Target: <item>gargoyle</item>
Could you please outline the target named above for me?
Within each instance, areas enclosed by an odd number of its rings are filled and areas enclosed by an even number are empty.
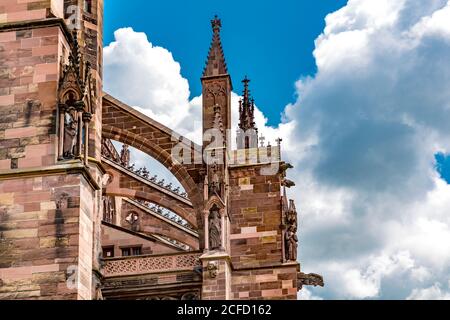
[[[285,188],[290,188],[295,186],[295,183],[293,181],[286,179],[285,178],[282,182],[282,186],[287,187]]]
[[[284,176],[286,175],[286,171],[290,169],[291,169],[295,168],[289,163],[282,163],[281,165],[280,163],[279,173],[283,175]]]
[[[298,273],[298,290],[300,290],[305,286],[311,286],[318,287],[316,286],[324,287],[324,280],[322,276],[314,273],[308,274],[302,273]]]

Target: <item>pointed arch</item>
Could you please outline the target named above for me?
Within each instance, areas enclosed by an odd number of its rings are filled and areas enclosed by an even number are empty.
[[[105,94],[103,98],[103,117],[102,134],[103,138],[114,140],[132,147],[145,153],[160,163],[170,171],[186,191],[196,213],[197,225],[200,228],[203,224],[202,214],[203,210],[203,197],[198,187],[198,173],[204,164],[182,164],[173,159],[172,154],[172,149],[180,143],[184,144],[185,149],[191,151],[191,158],[193,161],[195,152],[202,148],[194,143],[184,138],[180,141],[181,136],[170,129],[155,121],[109,95]],[[172,137],[180,137],[176,140]]]

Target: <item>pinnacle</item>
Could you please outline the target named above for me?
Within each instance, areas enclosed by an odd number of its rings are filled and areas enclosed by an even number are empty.
[[[212,41],[210,46],[205,68],[203,74],[204,77],[223,75],[227,75],[228,73],[227,66],[223,50],[220,36],[220,32],[222,25],[221,20],[216,16],[211,22],[213,33]]]

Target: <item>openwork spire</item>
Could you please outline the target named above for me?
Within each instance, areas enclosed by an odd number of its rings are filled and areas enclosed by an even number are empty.
[[[240,107],[239,111],[240,117],[239,128],[245,131],[253,129],[257,131],[256,124],[254,120],[255,101],[250,95],[249,85],[250,81],[247,76],[246,76],[242,82],[244,84],[243,99],[239,101]]]
[[[258,130],[256,127],[254,116],[255,106],[255,102],[253,98],[251,98],[249,87],[250,80],[246,76],[242,82],[244,86],[243,99],[239,101],[239,127],[237,131],[237,145],[238,149],[249,149],[258,148]]]
[[[227,67],[224,55],[220,36],[220,32],[222,25],[221,21],[216,14],[216,16],[211,22],[213,32],[213,36],[205,68],[203,73],[203,77],[215,76],[222,75],[227,75],[228,73]]]

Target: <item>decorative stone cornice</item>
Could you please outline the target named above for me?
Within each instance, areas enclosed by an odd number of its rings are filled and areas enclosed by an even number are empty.
[[[82,174],[84,177],[94,190],[101,190],[101,186],[97,183],[95,179],[88,169],[84,164],[80,162],[75,160],[61,164],[50,166],[35,168],[18,169],[4,170],[0,170],[0,181],[5,180],[18,179],[47,176],[65,174]]]
[[[60,27],[66,39],[69,43],[73,43],[73,38],[70,31],[65,23],[64,19],[58,18],[48,18],[50,19],[37,20],[33,20],[16,22],[2,23],[0,25],[0,32],[15,31],[20,31],[33,29],[40,28],[56,27]]]

